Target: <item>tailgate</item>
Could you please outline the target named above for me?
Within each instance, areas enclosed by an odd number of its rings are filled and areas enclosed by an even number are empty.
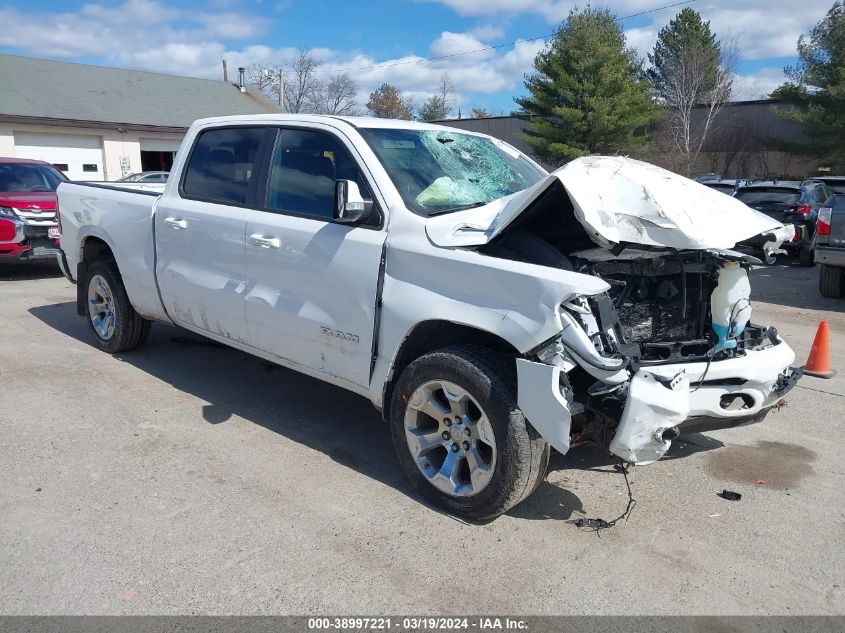
[[[828,239],[828,245],[834,247],[845,247],[845,195],[836,195],[835,202],[831,212],[830,231]]]

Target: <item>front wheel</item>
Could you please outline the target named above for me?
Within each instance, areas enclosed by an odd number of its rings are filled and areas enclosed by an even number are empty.
[[[142,318],[135,311],[130,302],[114,260],[98,260],[88,268],[85,282],[86,294],[86,314],[88,323],[94,336],[94,341],[97,347],[106,352],[115,353],[131,350],[143,344],[149,335],[150,321]]]
[[[404,370],[394,390],[390,413],[392,436],[399,461],[405,473],[424,497],[441,509],[471,520],[491,519],[505,512],[533,492],[544,476],[549,457],[549,446],[527,422],[515,399],[515,366],[488,349],[472,346],[457,346],[436,351],[420,357]]]

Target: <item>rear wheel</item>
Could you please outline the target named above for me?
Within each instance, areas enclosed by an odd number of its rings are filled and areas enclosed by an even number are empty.
[[[151,323],[137,314],[131,304],[122,282],[116,263],[112,260],[98,260],[88,268],[85,282],[86,294],[86,314],[88,323],[94,336],[94,343],[102,350],[111,353],[116,353],[131,350],[143,344],[148,337]]]
[[[814,248],[808,247],[803,247],[799,249],[799,262],[801,266],[807,267],[811,267],[815,265],[815,252]]]
[[[488,349],[472,346],[457,346],[423,355],[406,368],[394,389],[390,417],[393,440],[399,461],[405,473],[423,496],[440,508],[471,520],[490,519],[502,514],[533,492],[544,476],[549,456],[549,446],[526,421],[515,399],[515,368],[506,360]]]
[[[822,264],[820,267],[819,286],[821,296],[828,298],[841,298],[843,295],[843,268]]]

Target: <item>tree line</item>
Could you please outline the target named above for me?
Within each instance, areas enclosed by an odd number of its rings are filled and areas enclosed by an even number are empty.
[[[733,37],[718,37],[697,11],[685,7],[660,31],[652,51],[643,59],[628,44],[618,18],[610,10],[590,8],[572,10],[543,50],[535,57],[533,71],[525,76],[526,95],[515,99],[518,109],[513,113],[526,121],[525,139],[536,154],[547,163],[558,164],[588,154],[625,154],[656,150],[672,157],[675,169],[690,176],[709,139],[733,132],[716,129],[721,112],[734,95],[738,47]],[[771,95],[784,103],[778,113],[804,127],[806,141],[782,145],[781,152],[824,158],[845,166],[845,11],[842,0],[837,0],[822,20],[798,42],[799,63],[786,69],[787,81]],[[287,111],[335,114],[365,114],[356,101],[358,86],[347,73],[324,74],[310,51],[302,51],[291,61],[277,68],[253,64],[248,79],[268,96],[279,101]],[[418,106],[389,82],[370,93],[365,113],[381,118],[443,120],[453,114],[457,96],[448,74],[443,74],[431,96]],[[481,117],[497,114],[476,106],[470,116]]]
[[[605,9],[573,10],[544,50],[535,58],[534,71],[526,77],[527,96],[515,99],[521,109],[516,113],[528,122],[526,140],[540,158],[556,165],[580,156],[595,153],[636,153],[648,146],[672,157],[675,169],[690,175],[707,143],[715,134],[746,142],[750,131],[734,122],[735,129],[717,128],[717,120],[733,95],[738,53],[737,41],[729,37],[718,38],[696,10],[684,7],[659,33],[653,51],[643,60],[628,46],[617,17]],[[817,157],[845,167],[845,9],[841,0],[837,0],[822,20],[797,44],[799,63],[786,68],[787,81],[770,95],[784,102],[777,113],[803,126],[805,139],[799,143],[767,138],[781,154]],[[767,162],[769,152],[762,152],[758,159]]]
[[[322,63],[307,49],[298,52],[292,59],[276,64],[253,64],[247,68],[247,82],[257,87],[263,94],[283,107],[286,112],[344,115],[360,115],[364,113],[356,101],[359,87],[347,72],[325,74],[320,67]],[[443,73],[436,87],[435,93],[418,107],[410,97],[403,96],[398,89],[386,82],[370,94],[366,106],[367,113],[375,117],[432,121],[446,119],[453,113],[456,101],[454,88],[448,73]],[[490,116],[490,110],[475,106],[471,112],[474,117]]]

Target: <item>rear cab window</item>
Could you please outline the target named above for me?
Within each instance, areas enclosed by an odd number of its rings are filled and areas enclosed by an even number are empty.
[[[181,195],[186,198],[226,204],[246,205],[249,186],[252,179],[257,154],[266,128],[261,126],[234,128],[214,128],[201,132],[194,145],[182,180]]]

